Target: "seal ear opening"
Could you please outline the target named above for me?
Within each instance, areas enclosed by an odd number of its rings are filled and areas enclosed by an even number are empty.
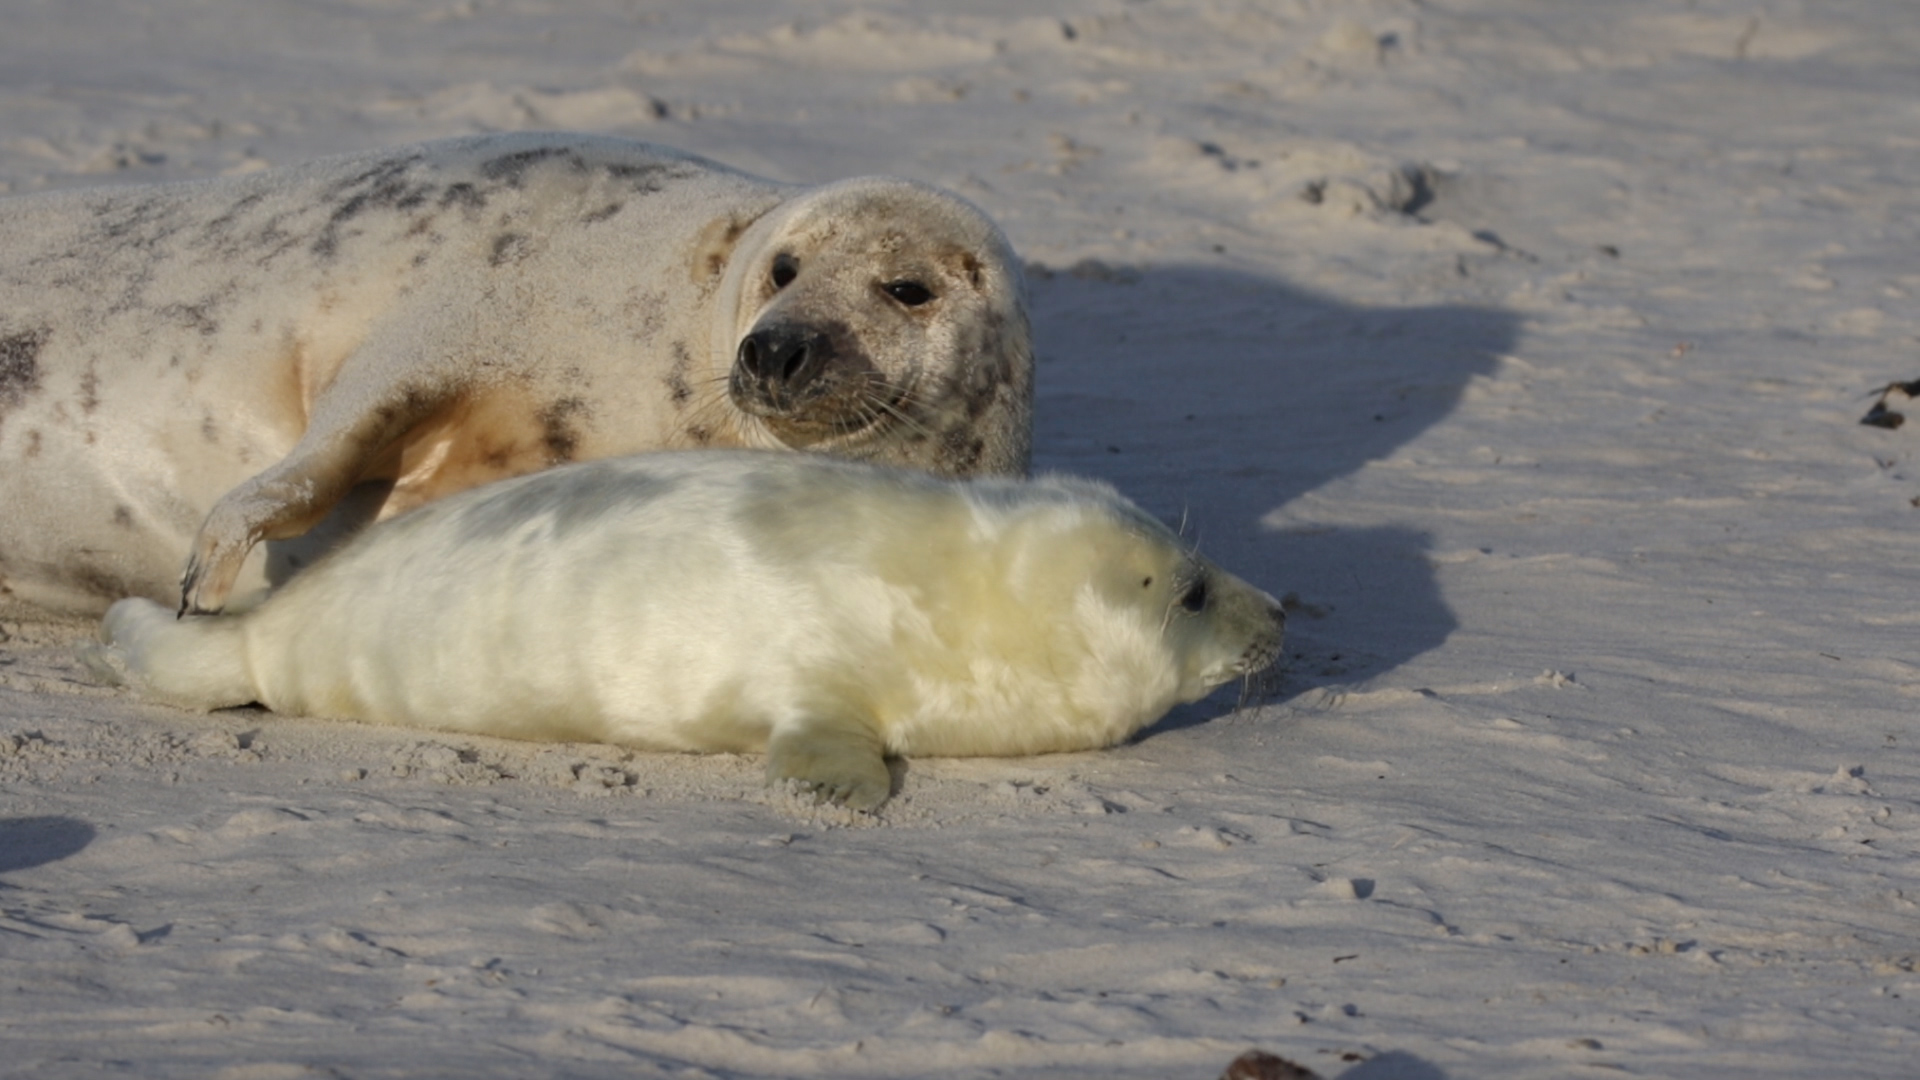
[[[972,251],[962,248],[952,248],[939,255],[939,262],[946,266],[955,276],[964,278],[976,292],[985,290],[984,268],[978,256]]]
[[[725,271],[740,238],[759,217],[730,216],[715,219],[703,228],[696,238],[689,266],[691,279],[697,284],[710,285],[718,282]]]

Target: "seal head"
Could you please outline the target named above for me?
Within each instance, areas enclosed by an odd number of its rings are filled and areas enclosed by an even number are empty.
[[[1030,454],[1032,359],[1029,324],[1017,261],[997,227],[976,208],[948,192],[906,180],[870,177],[825,186],[781,205],[746,230],[721,285],[721,308],[734,311],[728,390],[731,400],[773,442],[792,448],[828,450],[845,457],[909,464],[946,476],[1025,474]]]

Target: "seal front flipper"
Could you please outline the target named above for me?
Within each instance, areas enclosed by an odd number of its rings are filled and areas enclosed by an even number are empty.
[[[776,725],[769,740],[766,769],[769,785],[790,780],[822,802],[830,802],[866,812],[877,808],[891,795],[892,777],[885,763],[880,737],[871,727],[856,720],[803,719]]]
[[[223,609],[250,550],[262,540],[281,540],[302,535],[325,518],[355,484],[374,477],[391,446],[463,389],[462,381],[417,363],[400,333],[379,334],[355,352],[315,400],[307,429],[292,450],[281,460],[222,496],[212,507],[195,538],[181,581],[180,614],[213,614]]]
[[[249,552],[261,540],[298,536],[319,522],[352,485],[365,461],[352,444],[326,449],[310,448],[307,438],[288,457],[227,493],[216,503],[199,529],[182,574],[179,616],[216,614],[225,606]]]

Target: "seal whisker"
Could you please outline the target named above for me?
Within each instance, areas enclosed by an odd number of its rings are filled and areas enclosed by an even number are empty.
[[[740,413],[734,405],[726,389],[727,376],[704,379],[694,385],[706,388],[719,387],[719,392],[695,392],[693,404],[676,418],[673,434],[688,443],[703,445],[716,441],[715,436],[721,432],[742,430],[746,421],[755,419]]]
[[[1235,713],[1254,708],[1278,696],[1283,686],[1284,676],[1277,665],[1270,665],[1242,676],[1240,689],[1235,708]]]
[[[910,389],[898,395],[888,394],[871,394],[863,398],[863,403],[876,407],[919,438],[934,439],[935,432],[910,413],[907,407],[916,403],[914,392]],[[891,390],[891,385],[879,379],[881,386]]]
[[[932,431],[909,414],[886,399],[877,397],[862,398],[859,406],[878,423],[883,419],[899,425],[918,437],[931,439],[933,435]]]
[[[862,399],[852,403],[857,423],[851,426],[851,431],[869,431],[878,426],[886,417],[886,413],[872,401]]]

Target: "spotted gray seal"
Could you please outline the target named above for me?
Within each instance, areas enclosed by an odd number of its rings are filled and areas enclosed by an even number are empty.
[[[722,446],[815,450],[957,475],[1024,473],[1029,450],[1032,359],[1019,270],[1004,236],[981,212],[951,193],[907,180],[867,177],[812,187],[777,184],[660,146],[580,135],[516,134],[453,139],[215,180],[29,195],[0,203],[0,587],[41,606],[95,613],[119,596],[178,597],[187,611],[213,610],[285,577],[361,525],[479,483],[573,461],[655,449]]]

